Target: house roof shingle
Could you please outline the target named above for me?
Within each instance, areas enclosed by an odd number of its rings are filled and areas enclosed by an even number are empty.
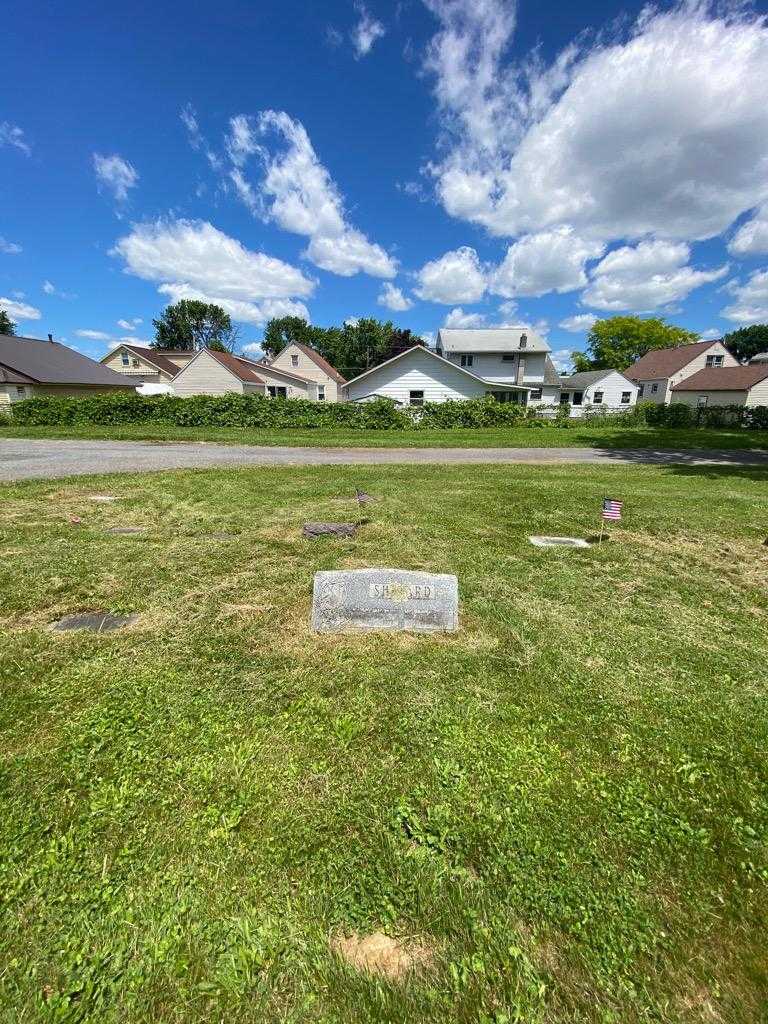
[[[715,340],[683,345],[671,348],[651,351],[647,353],[628,368],[625,375],[632,381],[662,379],[667,378],[682,369],[698,356],[719,342]]]
[[[730,367],[719,367],[707,368],[700,370],[673,387],[673,392],[684,391],[701,391],[705,390],[724,391],[747,391],[756,384],[768,377],[768,365],[764,364]]]
[[[526,351],[531,352],[549,352],[550,348],[546,341],[532,328],[522,325],[507,328],[463,329],[441,328],[438,332],[437,347],[446,353],[497,353]],[[526,347],[521,349],[520,342],[523,334],[527,336]]]
[[[126,343],[121,343],[120,348],[124,348],[165,372],[174,376],[180,371],[181,367],[177,366],[168,356],[168,354],[183,354],[191,357],[195,354],[186,350],[168,350],[169,353],[159,352],[149,347],[142,346]]]
[[[77,385],[127,388],[132,386],[126,378],[82,354],[60,343],[17,336],[0,335],[0,365],[6,373],[10,372],[28,378],[26,382],[55,385]]]
[[[559,382],[564,390],[581,390],[595,384],[609,375],[615,372],[624,377],[630,385],[636,386],[627,376],[620,371],[616,371],[612,369],[601,369],[599,370],[585,371],[579,372],[569,376],[563,376],[559,377]]]
[[[246,383],[265,385],[264,381],[255,371],[255,364],[246,359],[242,359],[230,353],[216,351],[207,348],[205,351],[227,369],[240,380]]]

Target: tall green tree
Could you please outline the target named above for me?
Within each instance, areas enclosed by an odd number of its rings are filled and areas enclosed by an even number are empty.
[[[198,300],[185,299],[167,307],[159,319],[153,320],[155,331],[155,339],[151,346],[157,350],[168,349],[195,350],[207,348],[231,352],[234,348],[239,333],[237,328],[233,327],[230,316],[218,305]]]
[[[576,351],[572,357],[575,370],[610,369],[624,370],[647,352],[692,343],[699,339],[698,334],[668,323],[662,318],[645,319],[633,316],[617,316],[595,321],[587,340],[586,353]]]
[[[734,357],[741,361],[747,361],[760,352],[768,352],[768,324],[755,324],[748,327],[738,329],[725,335],[722,340],[724,344]]]
[[[343,326],[320,327],[308,324],[304,319],[295,317],[284,317],[270,320],[266,326],[262,346],[268,355],[274,356],[292,342],[303,343],[313,348],[345,376],[350,378],[418,344],[424,345],[424,341],[409,330],[396,327],[391,321],[383,322],[373,318],[361,318],[347,321]]]
[[[12,336],[16,335],[16,325],[10,318],[5,310],[0,309],[0,335],[8,335]]]

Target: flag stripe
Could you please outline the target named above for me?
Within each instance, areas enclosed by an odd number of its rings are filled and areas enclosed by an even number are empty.
[[[602,513],[602,518],[606,520],[616,521],[621,519],[623,507],[623,501],[615,499],[606,498],[603,500]]]

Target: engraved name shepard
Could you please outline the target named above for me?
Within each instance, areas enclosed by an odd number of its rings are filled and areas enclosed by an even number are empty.
[[[319,572],[315,575],[313,596],[312,623],[314,631],[335,632],[370,630],[401,630],[421,632],[458,630],[458,585],[456,576],[386,568],[373,568],[342,571]]]

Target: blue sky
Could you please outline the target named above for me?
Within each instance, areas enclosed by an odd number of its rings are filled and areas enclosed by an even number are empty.
[[[768,317],[768,34],[761,7],[663,6],[650,11],[598,1],[580,5],[468,0],[308,4],[296,1],[209,4],[101,5],[75,1],[67,5],[16,4],[4,52],[6,88],[0,98],[0,302],[29,336],[53,335],[97,357],[122,338],[150,339],[152,318],[177,297],[204,297],[223,304],[241,326],[241,344],[254,353],[267,317],[296,311],[323,325],[365,315],[387,318],[430,337],[441,325],[538,324],[564,365],[594,317],[626,312],[659,313],[710,337]]]

